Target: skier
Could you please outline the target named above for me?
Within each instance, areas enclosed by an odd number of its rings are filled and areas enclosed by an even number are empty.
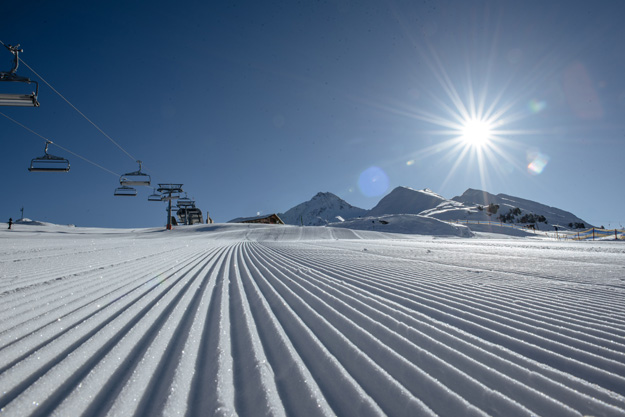
[[[11,229],[12,228],[12,224],[13,224],[12,218],[10,218],[8,224],[8,229]]]

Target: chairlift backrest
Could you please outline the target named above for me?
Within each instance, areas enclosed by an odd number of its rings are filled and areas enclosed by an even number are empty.
[[[186,197],[183,197],[177,200],[177,206],[182,208],[193,207],[195,206],[195,201]]]
[[[38,107],[39,105],[36,94],[34,93],[29,95],[21,94],[0,94],[0,106],[5,106],[28,107]]]
[[[70,165],[69,160],[64,158],[48,154],[48,147],[51,141],[46,141],[44,153],[45,154],[41,157],[32,158],[30,166],[28,169],[31,172],[68,172],[70,169]]]
[[[163,201],[163,197],[161,194],[155,193],[153,194],[152,194],[148,197],[148,201],[154,201],[159,202]]]
[[[115,189],[114,194],[116,196],[136,196],[138,191],[134,188],[127,186],[122,186]]]
[[[46,159],[40,158],[35,158],[31,160],[30,167],[27,169],[31,172],[69,172],[70,168],[69,160],[62,158],[51,158]]]
[[[120,184],[124,186],[148,186],[151,184],[151,180],[150,175],[138,172],[133,173],[128,173],[123,175],[120,179]]]

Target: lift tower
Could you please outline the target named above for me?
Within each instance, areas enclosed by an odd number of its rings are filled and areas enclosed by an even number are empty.
[[[183,184],[158,184],[157,190],[162,196],[163,201],[168,200],[168,207],[167,214],[168,212],[167,222],[167,230],[171,230],[172,228],[171,220],[172,216],[172,200],[179,198],[181,193],[183,192],[182,188]]]

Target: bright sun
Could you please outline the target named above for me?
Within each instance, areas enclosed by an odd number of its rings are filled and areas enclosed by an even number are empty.
[[[484,120],[472,119],[465,122],[462,128],[462,137],[465,143],[474,147],[481,147],[489,143],[492,133],[492,128],[490,124]]]

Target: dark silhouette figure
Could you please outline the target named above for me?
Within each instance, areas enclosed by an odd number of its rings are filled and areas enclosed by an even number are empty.
[[[8,229],[11,229],[12,227],[13,222],[12,218],[10,218],[8,224]]]

